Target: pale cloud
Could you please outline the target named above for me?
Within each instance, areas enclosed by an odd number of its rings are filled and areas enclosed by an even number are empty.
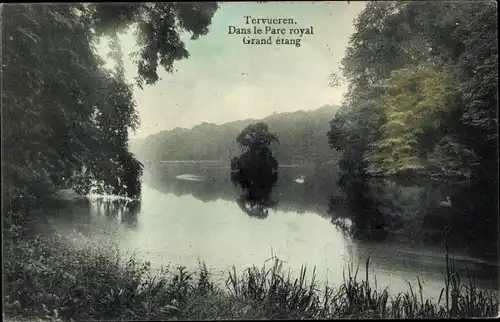
[[[238,119],[261,118],[273,113],[288,112],[304,109],[316,109],[326,104],[339,105],[346,90],[346,85],[334,89],[328,86],[328,75],[332,72],[338,72],[337,67],[344,54],[350,36],[354,30],[353,19],[364,8],[365,2],[326,2],[313,3],[225,3],[215,16],[209,34],[191,42],[187,34],[183,36],[191,58],[175,63],[173,73],[160,72],[161,79],[156,85],[134,90],[142,125],[135,136],[140,137],[177,127],[190,127],[205,122],[219,124]],[[301,47],[270,45],[244,45],[238,35],[228,35],[228,25],[245,26],[244,15],[259,17],[293,17],[301,28],[314,26],[314,34],[301,39]],[[121,37],[123,51],[126,57],[136,49],[132,31]],[[135,77],[135,67],[130,59],[126,59],[125,64],[128,79]],[[106,47],[104,43],[99,46],[100,53],[106,54]]]

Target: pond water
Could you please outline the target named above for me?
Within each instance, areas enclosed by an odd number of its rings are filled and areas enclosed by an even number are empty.
[[[365,277],[365,261],[370,257],[370,277],[376,276],[378,287],[387,287],[392,294],[408,290],[407,282],[417,287],[417,275],[423,285],[425,297],[437,299],[444,284],[444,275],[446,270],[445,251],[441,246],[432,247],[392,241],[364,241],[354,240],[333,224],[328,196],[335,194],[335,188],[325,188],[333,179],[316,180],[311,183],[311,173],[299,168],[280,169],[280,177],[271,194],[275,204],[264,217],[254,217],[243,211],[237,201],[241,191],[231,183],[229,169],[213,168],[178,168],[174,170],[170,168],[145,172],[142,202],[134,207],[126,209],[103,203],[73,204],[54,212],[49,221],[61,235],[76,230],[92,238],[107,237],[117,243],[123,250],[135,252],[144,259],[149,260],[154,268],[169,265],[183,265],[189,268],[198,268],[198,261],[205,262],[215,277],[223,281],[229,268],[234,264],[239,272],[253,265],[260,266],[274,254],[294,273],[300,271],[301,265],[306,264],[310,273],[315,266],[317,280],[334,285],[342,282],[344,270],[349,263],[360,266],[359,276]],[[498,265],[490,260],[475,258],[456,248],[450,254],[455,257],[455,264],[464,279],[468,275],[474,278],[480,287],[498,289]],[[294,181],[303,175],[303,182]],[[338,207],[337,212],[348,211]]]

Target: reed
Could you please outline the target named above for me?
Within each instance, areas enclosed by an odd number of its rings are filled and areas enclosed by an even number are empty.
[[[446,276],[439,300],[435,303],[424,298],[422,282],[418,278],[418,289],[414,289],[410,283],[406,292],[391,296],[388,291],[370,283],[370,258],[366,259],[364,276],[360,276],[360,267],[351,264],[345,269],[342,283],[336,287],[330,286],[319,289],[314,268],[309,279],[307,266],[302,266],[297,276],[283,269],[283,262],[274,256],[261,267],[253,266],[238,274],[236,266],[228,271],[226,285],[216,285],[212,280],[211,275],[205,264],[201,263],[198,271],[189,272],[184,266],[155,272],[147,262],[140,261],[132,255],[121,254],[119,250],[102,245],[71,247],[65,238],[57,236],[49,240],[39,237],[26,241],[4,242],[4,311],[6,318],[20,320],[27,319],[59,321],[76,320],[170,320],[175,319],[202,320],[225,319],[287,319],[426,318],[494,317],[498,315],[498,299],[492,290],[479,290],[472,278],[464,284],[455,269],[453,260],[446,256]]]

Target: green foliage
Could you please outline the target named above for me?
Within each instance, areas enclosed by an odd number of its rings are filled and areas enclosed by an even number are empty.
[[[174,61],[188,57],[188,53],[179,38],[179,32],[191,31],[193,40],[207,33],[212,18],[218,7],[216,3],[148,3],[144,4],[86,4],[10,5],[2,7],[3,38],[2,49],[2,74],[4,81],[2,93],[3,146],[2,165],[5,199],[11,208],[41,198],[69,184],[82,193],[87,193],[94,181],[101,183],[99,193],[111,193],[140,199],[142,165],[128,149],[128,135],[140,125],[131,85],[126,82],[124,76],[123,57],[117,35],[132,25],[138,28],[139,57],[136,62],[138,66],[139,83],[152,84],[158,80],[157,69],[158,64],[171,72]],[[94,44],[103,35],[111,36],[109,57],[116,61],[115,71],[108,71],[95,51]]]
[[[3,106],[4,134],[1,138],[5,153],[2,162],[5,171],[4,176],[8,187],[18,191],[11,191],[12,195],[26,195],[42,192],[32,186],[49,182],[51,172],[58,176],[63,177],[65,173],[81,166],[91,154],[90,147],[79,140],[93,137],[91,117],[96,96],[91,93],[95,80],[101,73],[98,67],[100,63],[93,53],[88,41],[90,33],[80,21],[72,20],[72,6],[38,6],[21,5],[5,7],[3,13],[4,26],[3,67],[4,84],[2,94]],[[75,79],[83,79],[80,84]]]
[[[371,173],[384,175],[405,173],[409,170],[441,171],[446,175],[466,174],[473,177],[479,164],[496,173],[493,152],[497,146],[497,73],[498,59],[496,27],[496,11],[490,1],[479,1],[474,3],[452,2],[421,3],[417,2],[370,2],[355,21],[356,32],[352,36],[345,57],[342,62],[344,76],[350,83],[349,91],[341,113],[337,114],[331,124],[329,139],[331,146],[344,152],[344,158],[351,167],[359,167]],[[478,160],[469,165],[462,164],[459,171],[447,171],[447,165],[441,162],[449,162],[456,154],[438,157],[426,154],[444,153],[444,149],[438,147],[438,143],[451,135],[455,143],[455,148],[462,150],[460,158]],[[352,158],[353,150],[362,157]]]
[[[455,94],[456,90],[453,86],[451,74],[445,71],[441,71],[429,66],[419,66],[402,70],[395,71],[391,77],[385,82],[385,91],[380,97],[380,104],[385,121],[380,128],[381,136],[372,146],[372,150],[366,153],[365,157],[368,162],[368,173],[388,175],[422,170],[428,168],[428,160],[423,152],[434,146],[435,142],[428,140],[431,135],[439,134],[443,120],[448,116],[452,99]],[[433,159],[435,167],[442,168],[438,160],[444,161],[444,159]]]
[[[457,142],[458,141],[451,136],[445,136],[437,143],[433,151],[429,155],[429,160],[430,165],[438,169],[444,176],[451,177],[460,177],[468,179],[471,179],[481,164],[476,153],[472,150]]]
[[[278,163],[272,155],[271,146],[272,142],[278,142],[278,137],[273,133],[269,132],[269,126],[263,122],[256,123],[252,123],[243,129],[236,139],[236,142],[245,150],[243,152],[236,162],[237,164],[237,169],[244,173],[248,180],[252,180],[265,179],[266,176],[272,177],[272,171],[277,169]]]
[[[2,143],[5,148],[2,163],[8,199],[43,198],[46,194],[63,187],[72,176],[86,167],[87,183],[91,177],[118,189],[117,193],[137,198],[138,182],[128,181],[135,187],[116,184],[116,179],[125,181],[125,167],[138,161],[127,151],[128,131],[137,128],[138,118],[131,88],[123,79],[123,73],[119,69],[115,75],[103,67],[103,62],[96,56],[92,43],[94,37],[88,20],[82,18],[81,13],[86,8],[80,5],[17,5],[5,7],[3,13],[5,43],[3,47],[3,74],[6,80],[2,94],[4,129]],[[141,165],[135,164],[136,172],[131,175],[141,175]]]
[[[173,72],[173,65],[175,61],[188,58],[189,54],[180,38],[180,33],[184,31],[191,33],[191,39],[197,39],[201,36],[207,34],[213,17],[219,6],[216,2],[168,2],[169,3],[99,4],[89,4],[88,9],[88,15],[93,27],[98,35],[113,35],[126,30],[133,25],[136,29],[136,40],[139,50],[134,55],[136,60],[138,76],[136,80],[138,85],[142,87],[143,84],[154,84],[159,80],[158,67],[162,67],[169,72]]]
[[[376,139],[380,135],[378,130],[383,123],[384,117],[377,101],[373,99],[368,99],[368,90],[364,96],[353,96],[347,99],[352,102],[344,105],[330,122],[330,128],[327,134],[330,147],[341,153],[339,159],[339,167],[341,171],[350,175],[356,175],[364,171],[366,164],[364,153]]]
[[[108,320],[163,319],[178,315],[180,306],[185,305],[187,296],[196,293],[209,293],[210,285],[205,274],[204,279],[200,278],[198,286],[193,289],[191,273],[187,275],[184,268],[178,268],[176,273],[172,274],[166,270],[157,273],[152,271],[149,263],[138,260],[133,256],[125,256],[114,246],[102,241],[94,243],[88,241],[81,245],[71,245],[71,238],[56,236],[49,240],[40,237],[27,241],[19,241],[15,244],[9,241],[5,263],[6,303],[6,314],[11,317],[41,318],[60,321],[72,319],[83,320]],[[70,236],[81,239],[83,236]]]
[[[423,288],[419,281],[419,291],[415,292],[410,284],[408,292],[392,296],[385,290],[378,290],[369,283],[369,260],[366,264],[364,279],[358,279],[358,269],[349,266],[343,280],[337,289],[327,285],[323,293],[319,292],[314,273],[309,281],[305,265],[297,277],[285,272],[279,259],[273,258],[272,267],[253,267],[238,275],[234,267],[229,273],[226,286],[214,284],[205,265],[201,263],[199,272],[194,274],[181,267],[173,271],[166,269],[154,271],[149,264],[126,254],[120,253],[118,249],[102,241],[91,243],[71,243],[75,237],[82,242],[82,236],[54,237],[49,239],[40,237],[31,240],[7,239],[4,248],[4,312],[7,319],[39,319],[56,321],[79,320],[148,320],[207,319],[314,319],[355,318],[492,317],[498,315],[498,300],[493,292],[478,290],[472,281],[468,285],[461,282],[450,261],[447,267],[445,283],[441,297],[437,303],[423,299]]]
[[[415,175],[421,179],[440,177],[450,181],[463,183],[453,197],[453,217],[435,214],[453,227],[452,233],[456,239],[477,234],[483,236],[487,244],[496,244],[499,230],[490,228],[492,223],[498,223],[498,146],[497,117],[498,95],[498,44],[496,3],[489,1],[461,2],[457,1],[437,2],[385,2],[371,1],[355,20],[355,31],[351,38],[342,63],[342,71],[349,88],[343,105],[330,124],[328,135],[330,146],[341,153],[339,165],[343,173],[342,180],[344,187],[356,196],[353,206],[360,217],[379,218],[379,207],[367,207],[369,214],[359,206],[360,200],[371,199],[367,186],[369,176],[392,176],[406,180]],[[385,213],[391,223],[396,220]]]
[[[268,149],[273,142],[279,142],[278,137],[274,134],[269,132],[269,127],[266,123],[262,122],[253,123],[245,127],[242,131],[237,137],[236,141],[241,147],[246,148],[250,150],[254,149],[257,150],[264,149]]]
[[[273,186],[277,180],[278,161],[273,157],[271,146],[272,142],[278,142],[278,137],[273,133],[269,132],[269,126],[263,122],[257,122],[246,126],[237,137],[236,141],[244,150],[240,156],[231,160],[231,178],[234,183],[238,183],[244,188],[249,190],[247,193],[241,196],[238,202],[241,208],[251,216],[256,216],[265,218],[267,214],[266,206],[270,206],[272,202],[268,199]],[[250,201],[250,208],[247,207],[245,201]]]
[[[241,148],[235,140],[244,128],[258,121],[250,120],[235,121],[219,125],[204,123],[197,125],[190,130],[179,128],[169,131],[163,131],[149,136],[141,142],[135,144],[134,151],[142,161],[158,162],[165,160],[217,160],[227,162],[231,157],[239,154]],[[328,119],[335,113],[335,107],[327,106],[315,111],[300,111],[289,113],[274,114],[261,120],[267,124],[279,139],[279,144],[272,143],[271,148],[279,164],[307,163],[323,163],[335,158],[335,153],[328,150],[328,141],[324,134],[328,129]],[[184,148],[190,145],[190,149]]]

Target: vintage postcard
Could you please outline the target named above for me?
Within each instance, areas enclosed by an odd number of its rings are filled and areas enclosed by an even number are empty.
[[[5,3],[1,5],[1,47],[3,282],[4,319],[14,321],[161,320],[388,319],[497,317],[499,306],[498,129],[498,44],[497,1],[292,1],[85,3]]]

